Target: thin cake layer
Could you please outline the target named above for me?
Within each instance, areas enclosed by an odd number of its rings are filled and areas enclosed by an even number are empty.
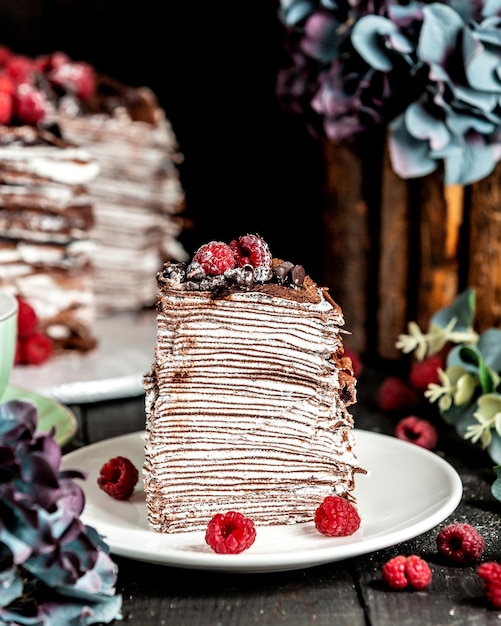
[[[164,280],[158,298],[158,331],[154,364],[145,379],[146,401],[146,429],[144,479],[149,523],[156,532],[176,532],[205,529],[213,514],[235,509],[261,525],[288,524],[312,520],[316,509],[326,496],[336,494],[353,500],[354,474],[361,472],[354,449],[353,420],[346,407],[355,402],[355,384],[349,359],[344,359],[340,327],[345,323],[340,309],[310,279],[299,289],[273,284],[255,284],[249,291],[194,292]]]

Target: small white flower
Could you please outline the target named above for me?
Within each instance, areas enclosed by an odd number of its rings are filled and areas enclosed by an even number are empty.
[[[471,400],[478,381],[463,368],[459,366],[451,366],[445,371],[440,368],[437,370],[440,384],[432,383],[428,384],[428,388],[424,393],[425,397],[431,402],[438,402],[439,409],[444,412],[451,408],[452,404],[459,405],[464,404]]]
[[[492,429],[496,429],[499,435],[501,428],[501,396],[495,393],[485,394],[478,399],[478,409],[474,412],[473,416],[479,424],[471,425],[467,428],[465,435],[465,439],[470,439],[474,442],[481,441],[483,448],[487,447],[491,443],[492,437]]]

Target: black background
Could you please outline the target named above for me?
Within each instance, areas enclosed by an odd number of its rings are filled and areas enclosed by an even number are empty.
[[[304,265],[310,275],[321,281],[321,227],[320,210],[324,171],[320,143],[308,135],[303,119],[280,109],[275,94],[275,83],[283,52],[283,27],[278,17],[278,3],[271,0],[165,0],[161,3],[150,0],[0,0],[0,42],[17,52],[33,56],[62,49],[76,60],[88,61],[101,71],[132,85],[147,85],[156,93],[172,125],[185,159],[179,171],[186,196],[186,216],[194,225],[183,233],[181,240],[190,254],[202,243],[214,239],[228,240],[248,232],[259,233],[267,240],[274,255]]]

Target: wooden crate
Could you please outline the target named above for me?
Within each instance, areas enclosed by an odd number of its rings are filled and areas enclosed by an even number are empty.
[[[362,353],[374,354],[385,359],[397,359],[403,355],[394,347],[399,334],[407,331],[407,323],[413,319],[426,331],[432,314],[451,303],[456,295],[468,286],[476,290],[476,330],[480,332],[491,326],[501,327],[501,164],[488,177],[469,186],[444,186],[443,169],[418,179],[403,180],[392,170],[384,136],[378,136],[350,145],[325,144],[326,177],[322,216],[324,227],[322,278],[342,307],[346,318],[346,328],[351,334],[345,341],[347,347]]]

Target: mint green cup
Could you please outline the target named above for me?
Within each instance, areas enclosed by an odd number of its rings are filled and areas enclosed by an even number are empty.
[[[0,290],[0,402],[8,384],[14,361],[17,339],[17,329],[18,303],[16,298],[8,292]]]

